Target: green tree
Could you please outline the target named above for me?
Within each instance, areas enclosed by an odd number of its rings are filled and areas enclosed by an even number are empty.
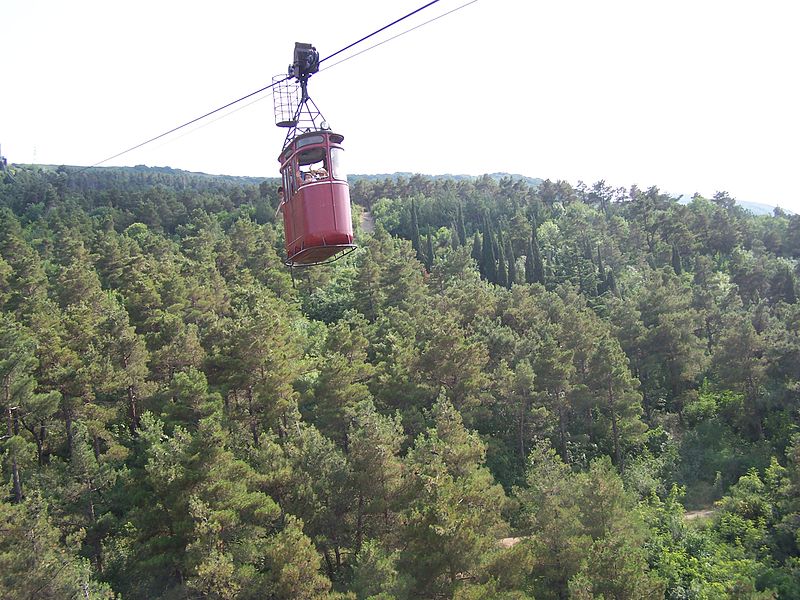
[[[674,412],[680,413],[689,393],[696,388],[698,375],[703,371],[708,361],[704,341],[696,334],[702,329],[700,315],[689,305],[690,296],[673,272],[666,270],[651,273],[646,289],[642,289],[638,298],[638,308],[646,332],[641,340],[642,348],[633,352],[642,356],[639,372],[645,394],[645,400],[651,407],[665,404]]]
[[[612,445],[611,449],[615,465],[624,472],[624,448],[633,448],[647,427],[641,420],[641,397],[637,390],[638,384],[631,375],[628,366],[628,361],[617,341],[609,336],[603,336],[591,361],[591,387],[596,399],[598,411],[601,416],[601,426],[610,427]]]
[[[726,319],[719,338],[713,362],[714,369],[722,383],[726,386],[742,393],[745,399],[745,413],[744,424],[750,435],[759,439],[763,438],[763,421],[766,410],[763,386],[766,378],[766,361],[763,355],[765,351],[763,336],[756,331],[748,314],[744,313],[731,313]]]
[[[294,434],[286,449],[293,468],[292,490],[288,504],[292,513],[303,519],[305,531],[313,541],[323,558],[327,575],[333,582],[342,582],[348,567],[347,561],[348,551],[354,547],[353,504],[357,501],[350,486],[353,479],[352,469],[344,452],[311,425]]]
[[[97,581],[88,561],[80,557],[74,540],[63,541],[61,534],[48,515],[47,506],[41,498],[33,497],[21,504],[10,504],[0,501],[0,585],[3,599],[20,600],[34,598],[45,600],[61,600],[65,598],[81,598],[88,597],[99,600],[116,598],[107,585]]]
[[[423,251],[419,226],[419,221],[416,201],[413,197],[411,200],[411,213],[412,235],[411,239],[413,247],[416,253],[417,258],[421,263],[426,264],[425,255]]]
[[[364,332],[366,325],[365,319],[356,313],[330,326],[326,343],[314,391],[313,418],[317,428],[346,449],[348,444],[347,434],[358,405],[364,401],[371,400],[371,395],[366,383],[374,370],[367,360],[368,340]]]
[[[7,464],[10,474],[12,498],[19,504],[23,499],[22,471],[30,464],[29,457],[34,455],[33,446],[20,425],[26,423],[33,428],[36,424],[47,423],[57,409],[58,395],[54,393],[41,394],[36,391],[37,383],[33,375],[38,363],[34,354],[35,342],[29,331],[8,314],[0,312],[0,403],[5,423],[5,434],[0,438],[3,442],[3,448],[7,453]],[[37,454],[41,460],[41,451]]]
[[[356,555],[360,554],[365,538],[386,539],[399,526],[398,509],[402,483],[403,467],[400,457],[400,451],[403,440],[403,430],[399,415],[393,419],[378,413],[371,401],[364,401],[357,407],[349,435],[348,460],[352,468],[353,480],[351,485],[356,495],[356,508],[353,550]]]
[[[507,287],[511,287],[515,282],[516,284],[517,277],[516,258],[514,254],[513,248],[510,241],[507,241],[505,255],[507,259],[508,265],[508,276]]]
[[[479,564],[483,555],[493,547],[506,526],[499,512],[506,500],[502,488],[494,483],[490,474],[483,464],[486,449],[476,434],[465,429],[459,414],[442,394],[430,412],[436,426],[417,438],[407,458],[411,499],[404,514],[403,547],[400,564],[415,580],[413,590],[416,597],[449,592],[456,584],[458,574],[473,571]]]
[[[481,273],[488,282],[497,283],[497,263],[496,254],[494,250],[495,242],[494,236],[487,217],[484,217],[484,226],[482,240],[482,245],[480,267]]]
[[[644,524],[635,509],[635,503],[629,494],[624,491],[622,480],[606,457],[592,461],[588,472],[579,477],[579,504],[583,529],[591,539],[586,560],[581,570],[590,585],[594,597],[644,600],[664,597],[664,583],[648,570],[644,546],[646,535]]]
[[[242,423],[250,433],[253,445],[258,446],[260,436],[270,428],[284,436],[297,415],[297,394],[291,385],[301,372],[301,351],[294,327],[295,316],[289,308],[263,289],[251,289],[235,309],[231,320],[225,323],[221,342],[212,356],[214,377],[211,382],[223,385],[223,396],[227,396],[230,416]]]
[[[583,530],[577,498],[578,490],[575,478],[556,452],[545,443],[540,443],[531,451],[526,479],[526,488],[516,490],[516,495],[520,502],[522,513],[521,522],[530,535],[520,543],[526,545],[533,557],[533,563],[529,578],[534,597],[545,599],[568,599],[569,583],[579,571],[590,539]]]

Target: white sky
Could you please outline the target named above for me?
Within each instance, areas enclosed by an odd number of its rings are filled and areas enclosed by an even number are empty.
[[[310,78],[309,92],[333,128],[344,135],[350,173],[419,172],[473,174],[504,172],[590,184],[602,178],[614,186],[656,186],[672,194],[728,192],[737,199],[776,204],[800,212],[797,172],[800,161],[800,80],[798,76],[800,4],[794,1],[682,0],[479,0],[473,4]],[[426,0],[293,0],[280,3],[272,0],[0,0],[0,46],[4,64],[0,95],[0,145],[9,162],[80,165],[93,164],[265,86],[291,62],[294,41],[312,42],[324,57],[422,5]],[[191,132],[197,125],[105,164],[162,166],[230,175],[277,176],[277,159],[285,132],[274,126],[272,96]],[[346,56],[464,4],[468,0],[444,0],[350,51]]]

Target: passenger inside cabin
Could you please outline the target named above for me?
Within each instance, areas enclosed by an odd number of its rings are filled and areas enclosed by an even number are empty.
[[[328,178],[328,173],[324,166],[319,167],[308,172],[315,180],[320,180]]]
[[[329,171],[327,163],[327,153],[324,147],[314,147],[303,152],[298,155],[298,166],[296,174],[298,185],[302,185],[309,182],[316,181],[325,180],[329,178]]]

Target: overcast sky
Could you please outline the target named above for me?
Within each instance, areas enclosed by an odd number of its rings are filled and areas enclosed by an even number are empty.
[[[480,0],[338,65],[336,61],[461,6],[469,0],[442,0],[413,17],[325,64],[309,83],[310,94],[333,128],[344,135],[350,173],[419,172],[429,174],[506,172],[590,184],[601,179],[614,186],[658,187],[673,194],[728,192],[737,199],[776,204],[800,212],[800,195],[796,179],[800,162],[800,79],[798,75],[800,5],[795,1]],[[0,147],[10,162],[91,165],[265,86],[291,62],[294,41],[313,42],[323,58],[422,5],[426,0],[254,1],[166,0],[1,0],[0,37],[4,65],[0,94]],[[218,174],[274,176],[285,132],[274,126],[272,97],[267,93],[238,104],[226,118],[215,117],[104,164],[163,166]]]

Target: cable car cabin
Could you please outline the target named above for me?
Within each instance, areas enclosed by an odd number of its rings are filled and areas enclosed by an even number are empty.
[[[285,197],[281,207],[283,213],[287,258],[285,262],[288,266],[310,266],[332,261],[354,250],[349,189],[342,163],[342,146],[343,136],[326,130],[303,133],[294,138],[284,149],[279,158]]]

